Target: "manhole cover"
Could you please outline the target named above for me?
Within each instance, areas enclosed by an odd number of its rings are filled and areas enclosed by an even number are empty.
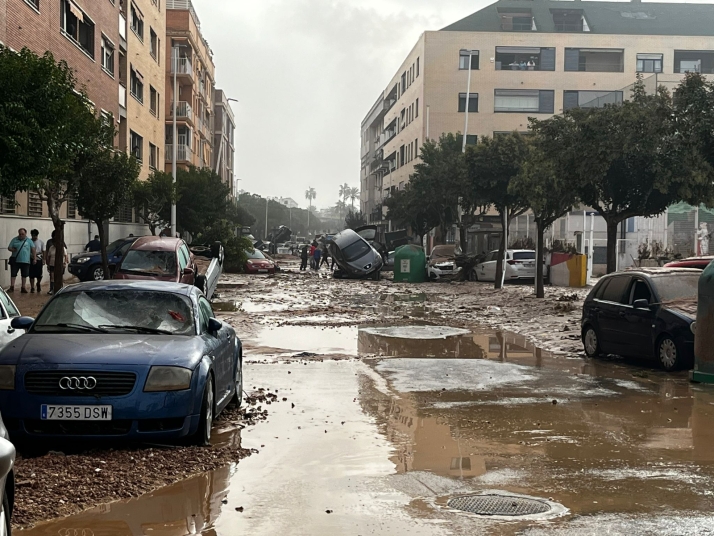
[[[546,501],[516,496],[500,495],[472,495],[470,496],[463,496],[450,499],[447,503],[449,507],[460,510],[479,515],[490,516],[504,516],[513,517],[543,514],[550,512],[552,509],[551,505]]]

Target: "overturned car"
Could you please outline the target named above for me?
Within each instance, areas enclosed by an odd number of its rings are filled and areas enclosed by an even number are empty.
[[[334,273],[334,278],[370,278],[379,279],[383,263],[382,255],[364,238],[353,230],[347,229],[332,237],[327,243],[330,255],[334,258],[337,268]]]

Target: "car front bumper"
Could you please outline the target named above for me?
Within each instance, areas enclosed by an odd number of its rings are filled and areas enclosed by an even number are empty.
[[[454,265],[451,269],[435,266],[429,266],[428,269],[429,275],[432,279],[436,280],[444,278],[445,279],[454,279],[458,277],[461,272],[461,268]]]
[[[93,269],[92,265],[88,263],[84,263],[82,264],[69,264],[68,269],[69,273],[77,277],[81,280],[84,280],[88,278],[90,271],[90,267]]]

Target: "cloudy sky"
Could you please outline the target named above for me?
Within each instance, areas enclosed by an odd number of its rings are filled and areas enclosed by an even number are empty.
[[[236,177],[241,179],[239,188],[263,195],[291,197],[305,206],[304,191],[311,186],[317,190],[316,205],[322,208],[337,202],[339,184],[346,183],[359,187],[361,121],[423,31],[439,29],[491,3],[487,0],[243,0],[235,1],[193,0],[206,38],[214,51],[217,86],[241,102],[232,104],[237,120],[236,145]]]

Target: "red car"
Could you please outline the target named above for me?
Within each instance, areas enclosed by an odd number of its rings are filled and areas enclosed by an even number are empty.
[[[248,258],[245,264],[245,272],[249,274],[275,274],[276,270],[276,266],[275,262],[269,259],[258,249],[254,249],[253,251],[246,251],[246,253]]]
[[[149,280],[164,281],[194,285],[197,273],[197,269],[193,255],[184,241],[178,238],[148,236],[137,239],[129,249],[119,265],[113,279],[130,280]]]
[[[704,256],[700,257],[692,257],[671,262],[665,265],[665,267],[674,268],[690,268],[703,270],[714,260],[714,256]]]

